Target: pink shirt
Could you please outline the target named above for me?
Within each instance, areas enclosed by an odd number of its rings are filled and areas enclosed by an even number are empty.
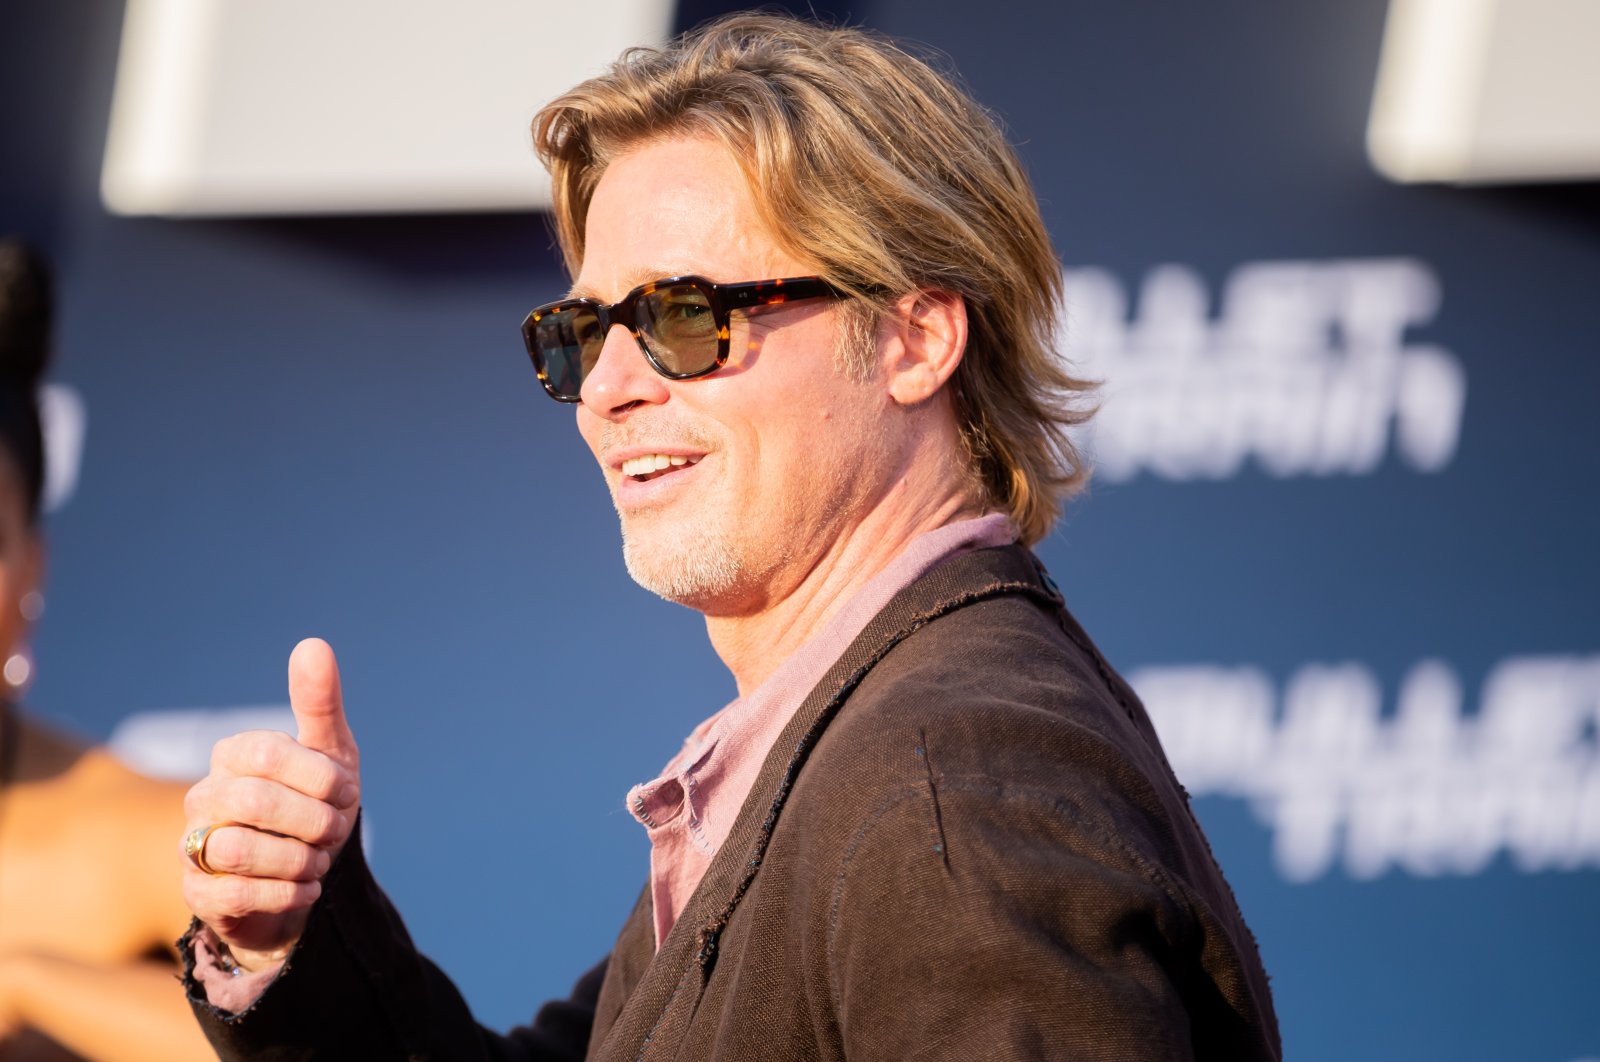
[[[666,937],[729,832],[772,745],[806,697],[869,622],[893,596],[939,563],[973,550],[1011,544],[1017,533],[1006,514],[993,513],[949,524],[915,538],[898,557],[857,591],[836,614],[758,687],[698,725],[658,778],[633,787],[627,795],[628,810],[646,829],[652,846],[650,876],[657,947]]]

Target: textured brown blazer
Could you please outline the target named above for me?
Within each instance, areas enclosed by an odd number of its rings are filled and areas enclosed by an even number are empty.
[[[1279,1059],[1277,1023],[1257,950],[1138,700],[1065,611],[1050,579],[1026,549],[976,551],[938,567],[899,594],[866,628],[804,703],[775,745],[727,840],[658,952],[647,889],[622,929],[609,960],[580,980],[570,1000],[545,1006],[532,1025],[503,1037],[478,1027],[450,982],[417,952],[360,858],[359,845],[348,845],[286,970],[252,1009],[230,1017],[195,999],[196,1012],[223,1058],[588,1059]]]

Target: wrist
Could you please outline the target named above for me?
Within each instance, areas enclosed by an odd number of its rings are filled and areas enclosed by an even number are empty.
[[[191,991],[199,991],[192,998],[204,1000],[220,1010],[237,1014],[253,1005],[277,977],[291,948],[271,949],[228,948],[208,927],[202,926],[188,938],[193,960],[187,975],[192,979]]]
[[[294,948],[292,944],[270,949],[234,948],[218,938],[215,946],[214,955],[217,965],[229,975],[237,977],[280,967]]]

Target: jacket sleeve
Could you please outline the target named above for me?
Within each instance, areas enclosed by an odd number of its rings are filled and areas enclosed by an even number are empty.
[[[878,810],[844,852],[833,890],[828,972],[846,1058],[854,1060],[1067,1058],[1097,1062],[1194,1059],[1194,1020],[1209,1004],[1193,997],[1185,954],[1199,946],[1188,903],[1157,866],[1109,832],[1099,815],[1054,794],[969,776],[907,790]]]
[[[397,1059],[410,1060],[579,1060],[585,1055],[605,961],[579,979],[569,1000],[546,1003],[531,1024],[501,1036],[477,1024],[455,986],[436,966],[417,952],[400,917],[373,878],[358,843],[348,843],[324,880],[324,892],[312,911],[305,932],[274,981],[252,1005],[236,1014],[211,1006],[193,973],[195,925],[179,943],[185,966],[184,983],[193,1010],[221,1060]]]

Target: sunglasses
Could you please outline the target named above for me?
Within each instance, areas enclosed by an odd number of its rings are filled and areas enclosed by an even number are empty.
[[[521,326],[526,345],[544,390],[557,402],[579,402],[583,383],[596,364],[610,329],[619,323],[630,331],[651,367],[662,376],[675,381],[708,375],[726,363],[730,344],[729,324],[731,312],[813,298],[845,298],[847,293],[814,276],[718,285],[700,276],[679,276],[641,284],[619,301],[608,305],[591,298],[566,299],[531,310]]]

